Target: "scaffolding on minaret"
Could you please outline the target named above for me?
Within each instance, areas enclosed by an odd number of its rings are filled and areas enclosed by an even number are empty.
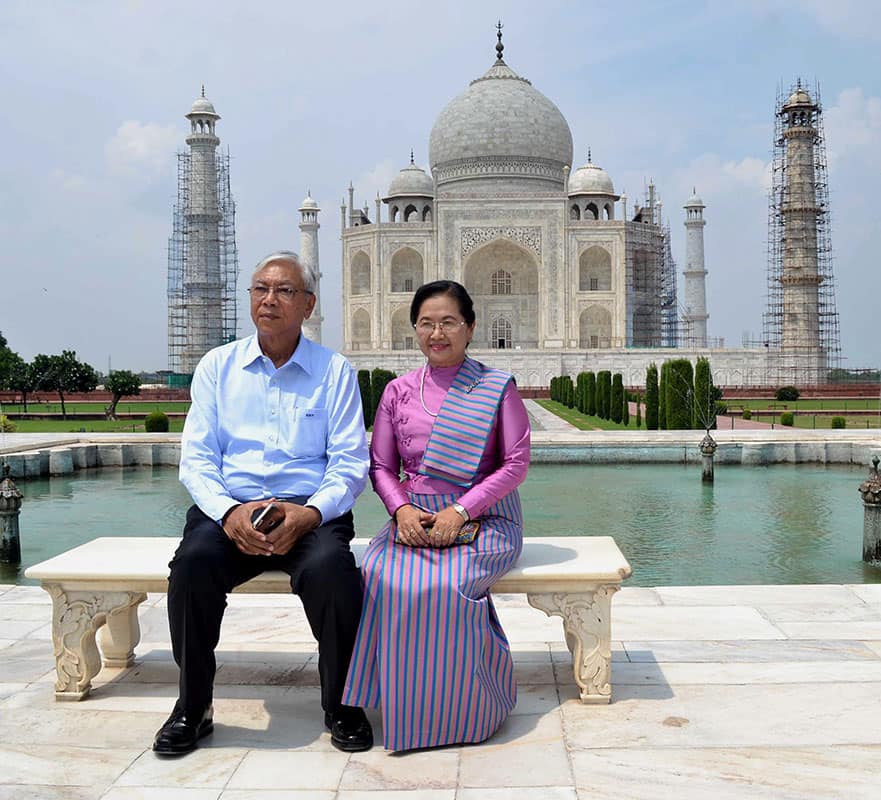
[[[178,181],[177,198],[173,211],[173,230],[168,242],[168,271],[167,290],[168,312],[168,353],[169,371],[179,376],[177,383],[187,383],[192,370],[182,363],[182,356],[193,337],[202,338],[205,334],[202,320],[191,318],[188,312],[193,293],[199,291],[200,287],[185,281],[190,261],[190,221],[193,216],[190,201],[192,166],[191,152],[179,152],[178,157]],[[216,248],[218,261],[221,338],[217,345],[233,341],[237,336],[237,301],[236,292],[239,267],[235,231],[235,203],[230,190],[230,157],[228,152],[216,155],[216,189],[219,217],[216,227],[216,240],[208,243]]]
[[[787,91],[779,86],[775,110],[775,123],[768,219],[767,262],[767,306],[763,318],[763,344],[769,351],[769,382],[776,384],[812,385],[826,383],[839,372],[841,358],[838,315],[836,307],[831,238],[831,220],[822,109],[818,85],[810,93],[800,80]]]

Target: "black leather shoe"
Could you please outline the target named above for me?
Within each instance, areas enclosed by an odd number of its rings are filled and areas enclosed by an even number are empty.
[[[363,710],[358,707],[342,706],[332,714],[325,712],[325,725],[331,732],[331,743],[338,749],[345,752],[357,752],[369,750],[373,745],[373,735],[372,728]]]
[[[155,753],[162,755],[182,755],[190,752],[195,749],[199,739],[213,732],[213,707],[209,706],[201,715],[188,715],[176,707],[168,719],[156,734],[152,748]]]

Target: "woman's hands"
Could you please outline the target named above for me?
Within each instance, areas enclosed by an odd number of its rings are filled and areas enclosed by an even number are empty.
[[[397,538],[400,543],[413,547],[432,546],[431,538],[425,528],[433,524],[435,516],[412,505],[408,504],[400,507],[395,511],[395,520],[397,527]]]
[[[436,514],[431,514],[408,504],[398,508],[395,513],[395,519],[398,529],[397,538],[400,543],[413,547],[432,547],[439,548],[452,546],[463,524],[462,515],[451,506],[444,509]],[[426,530],[426,526],[431,526],[431,531]]]

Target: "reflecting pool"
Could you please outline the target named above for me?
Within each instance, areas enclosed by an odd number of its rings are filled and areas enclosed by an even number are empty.
[[[630,586],[834,583],[881,583],[881,567],[861,562],[863,508],[856,488],[868,472],[864,467],[808,465],[716,466],[716,484],[702,485],[699,465],[533,465],[521,492],[528,535],[612,535],[634,568]],[[27,583],[22,572],[28,566],[98,536],[179,536],[190,498],[177,480],[177,470],[169,467],[130,467],[120,469],[84,470],[64,477],[18,481],[24,498],[20,522],[23,565],[18,569],[0,564],[0,582]],[[386,512],[369,488],[355,505],[356,527],[360,536],[371,536],[386,520]]]

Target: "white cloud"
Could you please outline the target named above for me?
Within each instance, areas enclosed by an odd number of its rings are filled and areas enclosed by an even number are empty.
[[[356,207],[361,207],[364,203],[368,202],[370,217],[375,214],[374,200],[378,192],[381,197],[386,195],[392,180],[406,164],[396,164],[390,159],[386,159],[376,164],[352,182],[355,189],[354,202]]]
[[[724,160],[714,153],[705,153],[692,160],[674,179],[677,185],[697,188],[698,194],[717,195],[746,190],[752,193],[765,195],[770,187],[770,163],[753,156],[746,156],[739,160]]]
[[[849,88],[840,92],[835,105],[827,108],[824,113],[824,120],[827,145],[827,156],[831,166],[840,161],[858,161],[864,165],[878,163],[881,146],[881,97],[866,97],[861,88]]]
[[[142,123],[136,120],[129,120],[122,123],[114,135],[105,145],[104,152],[107,165],[112,174],[125,177],[134,176],[148,178],[169,172],[174,162],[173,155],[180,142],[180,132],[177,126],[173,125],[164,126],[154,122]]]

